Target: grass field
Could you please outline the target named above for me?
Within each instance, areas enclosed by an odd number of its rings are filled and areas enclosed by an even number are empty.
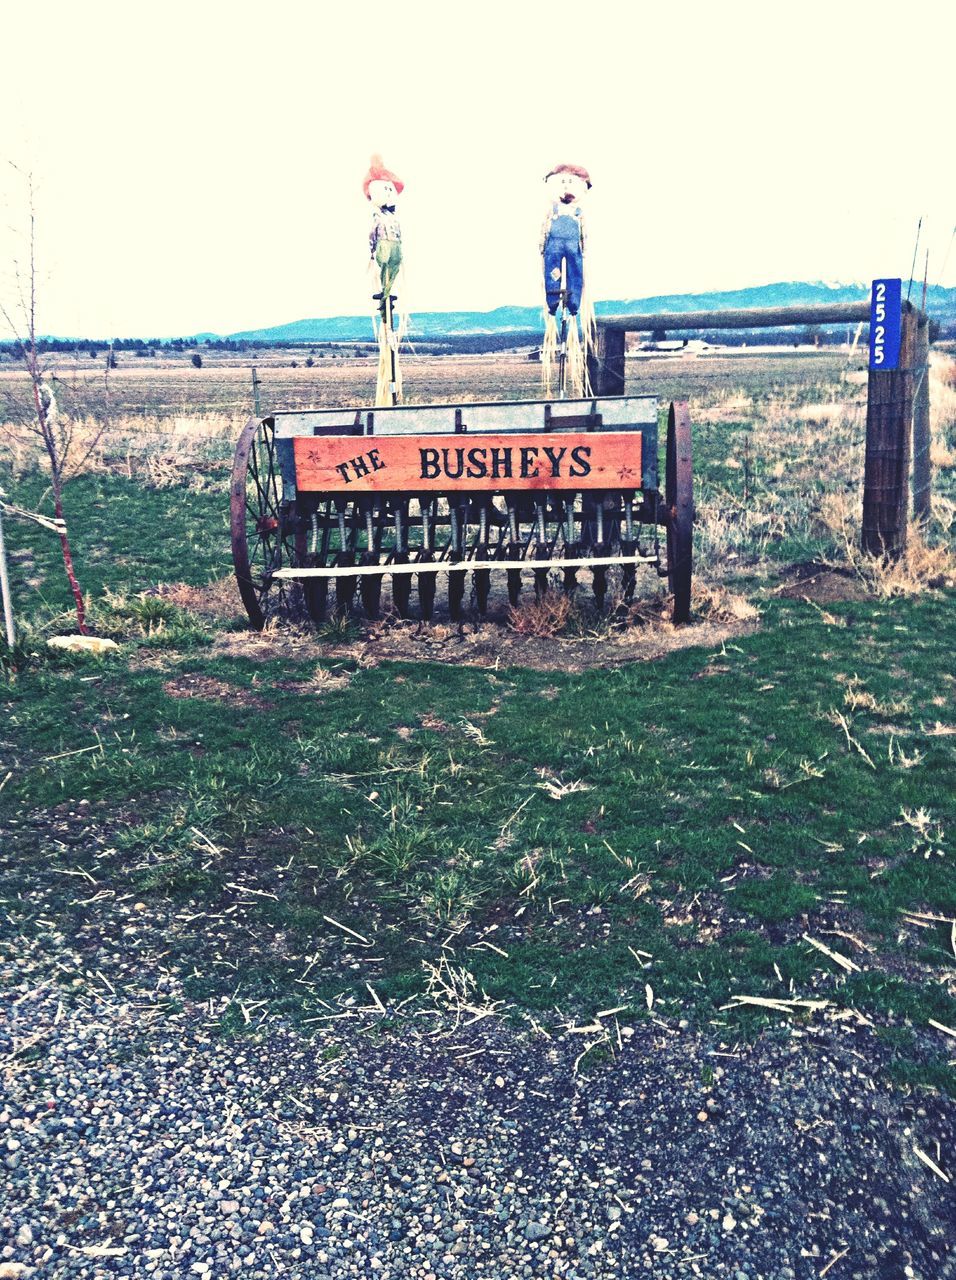
[[[63,973],[64,999],[95,981],[97,953],[129,939],[140,961],[170,970],[233,1031],[280,1014],[308,1023],[373,995],[390,1009],[424,997],[553,1023],[590,1025],[599,1048],[613,1018],[694,1019],[728,1042],[772,1021],[828,1017],[863,1019],[894,1050],[897,1076],[956,1090],[950,1028],[956,1028],[956,876],[956,688],[952,532],[956,381],[936,371],[937,523],[899,570],[866,563],[856,553],[864,388],[830,355],[765,361],[747,355],[633,373],[691,396],[694,405],[700,580],[696,620],[665,658],[605,667],[599,659],[607,624],[581,610],[576,618],[599,662],[580,672],[501,664],[490,652],[476,664],[383,661],[357,627],[248,636],[236,611],[229,577],[225,464],[233,429],[209,392],[172,405],[155,374],[142,397],[163,443],[123,418],[66,493],[78,564],[97,630],[121,642],[116,655],[96,660],[52,654],[43,639],[71,627],[53,538],[30,525],[6,525],[24,640],[0,692],[7,739],[0,756],[4,930],[11,940],[58,934],[79,959]],[[431,361],[421,398],[448,398],[461,383],[529,395],[539,372],[527,361]],[[760,615],[716,647],[702,617],[718,593]],[[12,454],[14,499],[25,508],[43,502],[43,482],[25,451]],[[343,361],[322,395],[354,399],[371,367]],[[740,998],[812,1002],[768,1009]],[[649,646],[667,624],[644,620]],[[184,370],[168,373],[179,397]]]

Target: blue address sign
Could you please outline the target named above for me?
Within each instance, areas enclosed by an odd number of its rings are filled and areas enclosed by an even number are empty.
[[[901,279],[893,278],[872,281],[869,338],[869,369],[874,370],[894,370],[898,368],[901,342]]]

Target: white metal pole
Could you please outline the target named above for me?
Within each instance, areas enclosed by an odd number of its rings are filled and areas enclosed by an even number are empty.
[[[6,639],[11,650],[15,644],[15,628],[5,546],[3,534],[3,522],[2,507],[0,507],[0,593],[2,597]]]

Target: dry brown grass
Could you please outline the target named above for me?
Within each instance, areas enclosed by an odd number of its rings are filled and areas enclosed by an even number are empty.
[[[939,469],[950,469],[956,466],[956,360],[944,355],[934,353],[931,358],[930,371],[930,404],[931,436],[930,457],[933,466]]]
[[[741,387],[728,387],[707,395],[693,397],[690,407],[694,421],[705,420],[713,423],[739,420],[752,415],[754,408],[754,397]]]
[[[774,389],[770,395],[748,397],[743,392],[728,392],[716,398],[711,408],[701,407],[695,445],[697,518],[695,558],[697,570],[712,583],[745,567],[752,577],[775,572],[776,548],[783,539],[812,545],[819,537],[818,504],[827,490],[857,492],[862,475],[865,406],[857,389],[851,390],[835,377]]]
[[[759,610],[743,596],[718,583],[712,583],[698,578],[694,583],[692,595],[692,613],[698,619],[711,623],[756,623],[760,616]]]
[[[924,529],[913,522],[909,526],[905,553],[898,559],[868,555],[859,546],[859,519],[844,493],[827,494],[820,504],[820,517],[835,536],[842,550],[842,557],[836,562],[850,566],[869,591],[881,598],[918,595],[930,589],[956,586],[956,557],[948,544],[930,542]]]
[[[667,631],[681,631],[671,623],[673,597],[664,589],[640,594],[630,603],[612,599],[609,610],[598,618],[589,617],[577,602],[558,588],[550,590],[539,598],[531,598],[508,611],[508,626],[518,635],[543,639],[575,637],[596,641],[648,629]],[[759,621],[759,610],[742,595],[723,586],[697,577],[694,583],[692,598],[692,616],[695,624],[747,626]]]
[[[696,576],[693,582],[691,604],[691,616],[694,625],[707,624],[717,626],[728,625],[745,628],[757,623],[760,616],[759,609],[742,595],[719,583]],[[626,608],[626,627],[650,627],[677,632],[683,630],[672,623],[673,596],[662,588],[653,594],[642,594]]]
[[[222,470],[227,466],[243,423],[238,417],[188,414],[166,418],[128,415],[113,418],[103,432],[94,418],[79,418],[74,427],[73,456],[84,461],[78,471],[83,473],[118,474],[130,479],[136,477],[151,487],[164,488],[183,485],[195,488],[206,487],[208,474],[214,471],[220,484]],[[41,460],[35,439],[16,436],[9,423],[0,423],[0,461],[14,482],[37,467]]]
[[[540,638],[554,638],[565,634],[577,611],[573,598],[557,590],[549,589],[540,596],[531,597],[515,606],[509,606],[507,617],[508,626],[519,635]]]
[[[164,682],[163,691],[175,699],[198,699],[228,706],[235,705],[253,708],[264,711],[269,711],[274,707],[274,703],[239,686],[202,673],[182,673]]]

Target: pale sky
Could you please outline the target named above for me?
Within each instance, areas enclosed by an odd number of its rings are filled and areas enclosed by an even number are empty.
[[[956,246],[947,255],[956,218],[953,99],[956,4],[774,2],[542,3],[291,2],[46,3],[7,10],[2,23],[6,56],[0,90],[0,296],[11,302],[11,262],[23,257],[24,189],[6,160],[32,171],[36,180],[41,332],[109,337],[221,332],[369,310],[368,205],[360,189],[370,154],[377,151],[407,185],[400,202],[410,310],[483,309],[540,301],[538,230],[546,210],[543,177],[556,162],[590,169],[588,283],[598,300],[732,288],[787,279],[868,280],[875,276],[909,275],[918,218],[924,217],[918,276],[928,247],[930,282],[956,286]]]

